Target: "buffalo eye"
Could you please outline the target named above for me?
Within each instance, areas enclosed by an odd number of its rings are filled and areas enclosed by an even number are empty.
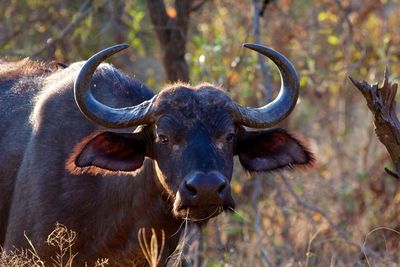
[[[233,142],[235,138],[235,134],[231,133],[229,133],[228,135],[227,133],[226,140],[228,143],[232,143]]]
[[[158,139],[161,144],[166,144],[170,141],[169,140],[168,136],[164,135],[160,135],[159,134]]]

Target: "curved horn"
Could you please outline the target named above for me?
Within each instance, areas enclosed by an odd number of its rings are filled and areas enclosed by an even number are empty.
[[[243,125],[255,128],[266,128],[276,124],[288,116],[295,106],[298,98],[299,90],[299,79],[296,70],[289,60],[279,53],[267,47],[256,44],[244,44],[244,47],[251,49],[260,53],[272,60],[279,69],[281,78],[281,88],[278,96],[274,101],[260,108],[256,108],[244,107],[234,102],[236,116],[237,121]]]
[[[120,44],[103,50],[94,55],[86,61],[75,80],[74,87],[74,92],[75,100],[81,112],[89,119],[100,125],[110,128],[126,128],[148,123],[153,98],[135,106],[123,108],[113,108],[105,105],[96,100],[90,89],[90,83],[93,75],[97,67],[106,59],[116,53],[128,47],[126,44]]]

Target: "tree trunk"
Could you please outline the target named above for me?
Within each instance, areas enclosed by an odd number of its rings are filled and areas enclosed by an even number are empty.
[[[163,0],[148,0],[146,1],[150,17],[159,41],[162,52],[162,60],[165,71],[166,72],[167,82],[176,82],[178,81],[189,82],[189,74],[188,65],[185,59],[187,36],[190,14],[192,6],[192,0],[176,0],[175,3],[176,16],[172,16],[168,15],[165,5]]]

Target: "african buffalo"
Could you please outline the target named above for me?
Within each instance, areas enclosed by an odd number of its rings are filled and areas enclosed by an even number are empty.
[[[268,57],[278,66],[282,79],[280,93],[274,101],[260,108],[250,108],[236,104],[221,88],[205,83],[195,87],[181,83],[170,85],[155,95],[144,85],[107,64],[99,64],[107,58],[128,46],[118,45],[101,51],[83,63],[75,63],[65,68],[54,63],[48,64],[25,60],[15,63],[0,62],[0,243],[4,248],[27,247],[24,232],[32,241],[41,257],[48,262],[55,251],[43,242],[57,221],[77,232],[77,242],[74,247],[76,264],[83,267],[86,260],[91,265],[98,257],[109,258],[111,266],[147,265],[138,242],[139,228],[155,229],[160,237],[164,230],[166,243],[160,264],[164,265],[178,243],[182,222],[187,221],[202,224],[225,210],[234,209],[235,204],[230,189],[234,156],[238,155],[241,164],[245,170],[260,172],[313,163],[313,156],[299,140],[283,129],[250,131],[244,127],[259,128],[271,127],[289,115],[297,102],[299,85],[297,74],[291,63],[278,52],[257,44],[244,45]]]

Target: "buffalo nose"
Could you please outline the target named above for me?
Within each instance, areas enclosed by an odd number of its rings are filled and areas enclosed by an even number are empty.
[[[212,184],[209,184],[199,183],[194,179],[190,179],[189,181],[185,181],[185,185],[188,192],[195,198],[198,194],[203,195],[213,194],[217,194],[221,196],[223,195],[226,187],[226,181],[219,180]]]
[[[230,197],[230,192],[228,183],[225,177],[221,174],[217,172],[211,172],[206,174],[200,172],[196,172],[188,177],[184,180],[181,192],[186,201],[188,205],[225,205],[226,200]]]

